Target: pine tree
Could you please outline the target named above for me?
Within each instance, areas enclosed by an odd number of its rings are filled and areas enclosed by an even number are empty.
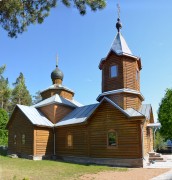
[[[17,37],[17,34],[23,33],[30,24],[34,24],[37,23],[41,24],[47,16],[48,16],[51,9],[56,7],[58,0],[8,0],[1,0],[0,3],[0,25],[7,31],[9,36],[12,37]],[[89,6],[94,12],[98,9],[103,9],[106,5],[106,0],[59,0],[61,2],[66,6],[69,7],[74,7],[78,9],[81,15],[84,15],[86,12],[86,7]]]
[[[40,92],[41,91],[37,91],[33,97],[34,98],[32,104],[36,104],[40,102],[42,99]]]
[[[25,84],[25,79],[23,73],[20,73],[19,77],[17,78],[15,83],[13,83],[14,89],[12,91],[11,101],[12,103],[12,108],[10,109],[13,109],[14,108],[16,104],[29,105],[31,105],[32,101],[31,95],[30,94]]]
[[[11,93],[11,91],[9,87],[9,85],[8,78],[4,78],[3,75],[4,70],[5,72],[6,67],[4,64],[1,68],[0,66],[0,108],[5,108],[3,109],[8,110],[9,105],[9,101]]]

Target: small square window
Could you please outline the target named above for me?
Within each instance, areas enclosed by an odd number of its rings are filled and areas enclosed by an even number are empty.
[[[118,68],[115,64],[114,66],[111,66],[110,71],[110,77],[112,78],[117,77],[118,73]]]

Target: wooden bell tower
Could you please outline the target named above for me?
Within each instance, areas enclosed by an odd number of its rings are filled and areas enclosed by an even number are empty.
[[[116,25],[117,30],[117,34],[113,42],[110,50],[106,57],[101,60],[99,66],[99,68],[102,72],[102,94],[99,95],[97,99],[99,102],[105,96],[112,100],[113,101],[123,109],[132,108],[139,110],[139,109],[144,98],[140,92],[140,70],[142,69],[141,64],[141,59],[138,57],[133,55],[127,44],[120,31],[122,27],[120,20],[118,17]]]

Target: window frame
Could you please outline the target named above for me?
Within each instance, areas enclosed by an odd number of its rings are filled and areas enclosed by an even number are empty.
[[[26,135],[24,134],[22,134],[21,139],[22,143],[21,141],[22,145],[24,145],[26,144]]]
[[[113,129],[112,129],[108,131],[107,134],[107,148],[109,149],[113,149],[118,147],[118,138],[117,131]],[[109,133],[115,133],[115,138],[116,140],[115,145],[109,145]]]
[[[66,138],[66,147],[69,148],[73,148],[73,134],[69,132],[68,131]],[[71,141],[69,144],[69,137],[71,137],[70,141]]]
[[[114,78],[118,77],[118,65],[114,64],[110,66],[110,73],[109,74],[110,78]],[[111,68],[116,67],[115,72],[113,72],[113,69]],[[113,76],[113,74],[114,74],[114,75]]]
[[[139,71],[140,70],[136,69],[136,81],[139,81]]]
[[[14,134],[13,141],[14,141],[14,145],[18,144],[17,143],[17,136],[18,135]]]

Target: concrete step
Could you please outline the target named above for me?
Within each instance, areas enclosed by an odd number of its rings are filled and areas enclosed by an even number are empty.
[[[163,157],[149,157],[149,161],[153,160],[157,161],[158,160],[164,160]]]
[[[150,157],[151,155],[151,157],[155,155],[157,153],[155,152],[150,152],[148,153]]]
[[[166,162],[166,160],[156,160],[156,162]]]
[[[160,153],[150,152],[149,155],[149,157],[161,157],[161,154]]]

